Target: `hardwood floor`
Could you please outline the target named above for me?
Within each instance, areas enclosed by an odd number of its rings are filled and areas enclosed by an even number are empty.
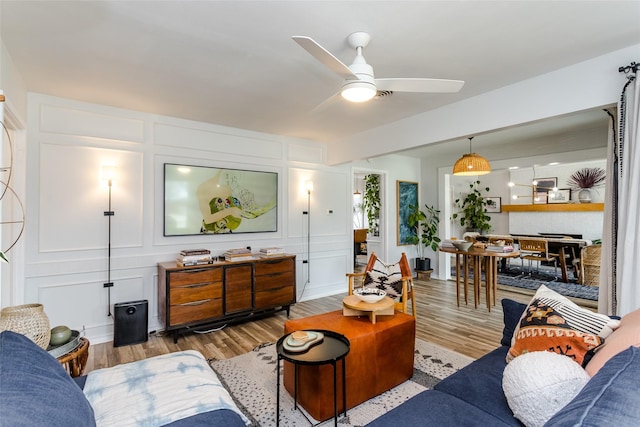
[[[459,308],[456,304],[455,282],[431,280],[414,282],[417,307],[417,337],[472,357],[477,358],[497,347],[502,334],[502,311],[499,299],[508,298],[527,303],[532,295],[499,288],[497,298],[498,303],[489,313],[483,296],[477,309],[474,309],[473,299],[466,306],[462,300]],[[180,337],[177,344],[173,344],[173,337],[159,332],[150,334],[148,342],[115,348],[112,342],[92,345],[89,350],[89,357],[85,373],[92,370],[117,365],[171,352],[190,349],[198,350],[207,358],[229,358],[248,352],[258,345],[267,342],[274,342],[282,335],[284,322],[287,320],[285,311],[278,314],[226,327],[218,331],[201,334],[192,333]],[[291,318],[299,318],[341,309],[344,294],[298,303],[291,307]]]

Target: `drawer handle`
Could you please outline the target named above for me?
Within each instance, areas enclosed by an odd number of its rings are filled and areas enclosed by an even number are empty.
[[[287,273],[283,272],[276,272],[278,273],[273,273],[264,275],[261,277],[270,277],[281,276]]]
[[[181,275],[182,273],[187,274],[194,274],[211,271],[207,269],[188,269],[190,270],[186,270],[180,271]]]
[[[204,299],[206,300],[201,300],[193,302],[178,304],[180,306],[196,306],[204,304],[210,301],[210,299]]]
[[[210,284],[208,283],[198,283],[196,284],[192,284],[181,286],[181,288],[191,288],[189,289],[204,287]]]

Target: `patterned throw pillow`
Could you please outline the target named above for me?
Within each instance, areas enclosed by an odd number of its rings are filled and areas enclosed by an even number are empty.
[[[585,359],[585,355],[602,344],[607,336],[619,325],[619,321],[580,307],[565,297],[541,285],[522,315],[512,339],[511,345],[506,358],[507,363],[522,354],[534,351],[550,351],[568,356],[582,366]]]
[[[398,301],[400,299],[402,292],[402,275],[399,263],[387,265],[378,259],[377,258],[371,270],[367,272],[364,282],[364,287],[372,287],[383,290],[387,293],[387,296]]]

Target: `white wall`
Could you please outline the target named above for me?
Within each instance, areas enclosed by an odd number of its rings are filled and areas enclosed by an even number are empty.
[[[113,164],[117,166],[112,195],[112,282],[111,303],[149,299],[149,330],[160,328],[157,317],[157,262],[173,261],[181,248],[205,247],[218,254],[231,247],[251,246],[256,250],[263,246],[283,246],[288,253],[297,254],[298,299],[305,300],[345,291],[345,272],[352,272],[351,193],[351,168],[324,166],[326,148],[321,144],[90,104],[36,94],[29,94],[27,177],[27,214],[25,278],[22,299],[26,302],[42,302],[52,325],[65,324],[74,329],[85,329],[92,343],[112,340],[112,319],[108,315],[108,294],[103,285],[107,280],[108,221],[103,212],[108,210],[108,189],[99,177],[102,164]],[[163,166],[164,162],[278,172],[278,232],[272,233],[163,237]],[[300,187],[309,179],[315,183],[311,198],[311,243],[309,265],[301,263],[306,258],[307,226],[307,193]]]

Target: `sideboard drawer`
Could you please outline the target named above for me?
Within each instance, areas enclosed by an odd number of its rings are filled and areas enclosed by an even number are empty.
[[[177,305],[214,298],[222,298],[222,283],[200,283],[198,284],[186,285],[178,287],[172,287],[170,291],[170,300],[172,305]]]
[[[170,325],[177,325],[219,317],[223,315],[222,298],[216,299],[208,299],[190,302],[177,305],[171,305],[170,310]]]
[[[267,275],[276,273],[280,273],[289,271],[293,271],[294,265],[294,259],[277,259],[273,260],[269,260],[257,262],[255,265],[255,276]]]
[[[286,286],[293,287],[294,281],[293,271],[282,273],[276,273],[268,275],[260,276],[256,276],[255,281],[255,291],[258,292]]]
[[[255,304],[256,308],[262,308],[291,305],[295,300],[294,291],[295,291],[294,287],[289,286],[255,293]]]
[[[222,275],[223,271],[222,268],[210,268],[206,269],[198,269],[177,271],[169,273],[169,285],[171,288],[186,285],[215,282],[222,281]]]

